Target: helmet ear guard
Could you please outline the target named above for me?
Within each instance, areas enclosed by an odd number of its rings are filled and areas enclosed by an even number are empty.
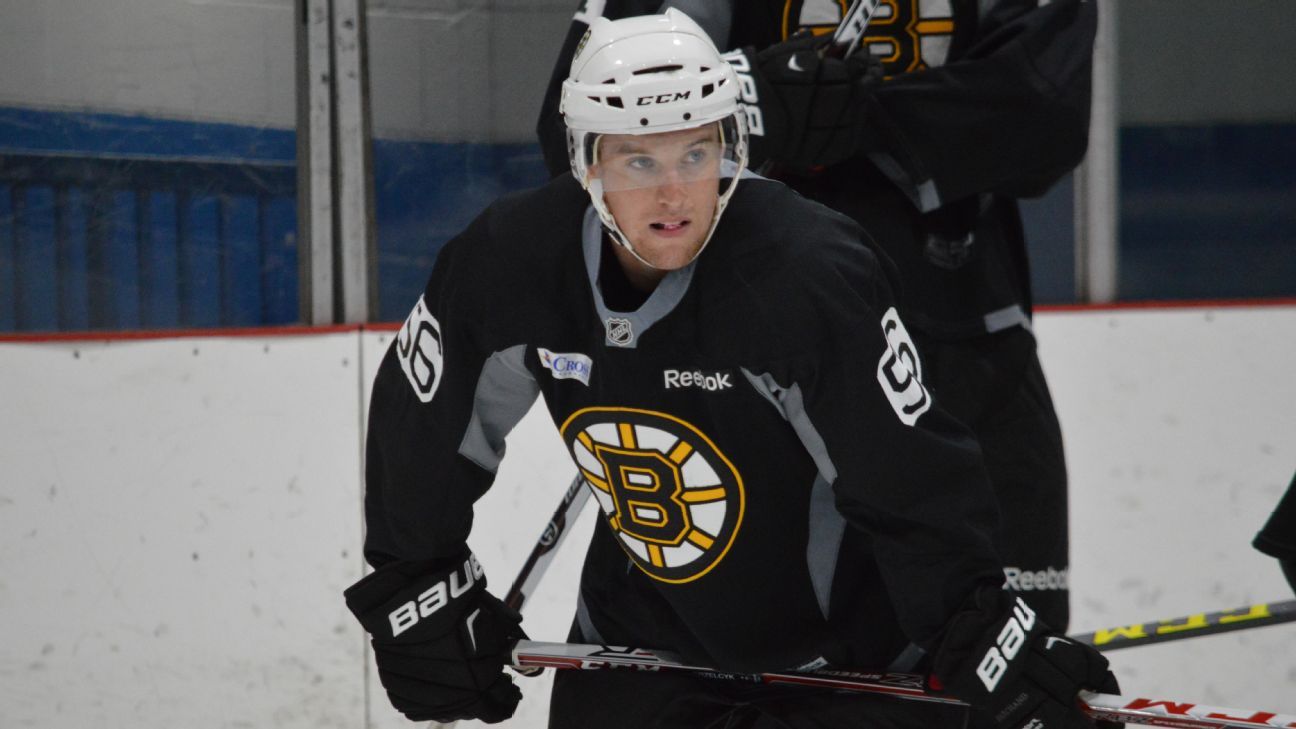
[[[604,201],[604,187],[592,172],[597,169],[599,137],[607,134],[628,135],[658,134],[718,124],[723,151],[719,198],[709,228],[698,253],[710,239],[747,162],[746,118],[740,106],[737,76],[702,29],[683,12],[671,8],[663,14],[614,20],[596,18],[578,45],[568,80],[563,83],[560,109],[567,126],[568,153],[573,174],[590,195],[592,203],[614,240],[647,266],[617,224]]]

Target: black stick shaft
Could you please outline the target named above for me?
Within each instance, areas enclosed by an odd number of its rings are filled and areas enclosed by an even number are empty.
[[[555,552],[568,532],[567,527],[579,512],[588,498],[589,492],[584,486],[582,476],[578,473],[567,489],[562,500],[549,521],[504,599],[505,604],[518,611],[533,592],[554,556]]]

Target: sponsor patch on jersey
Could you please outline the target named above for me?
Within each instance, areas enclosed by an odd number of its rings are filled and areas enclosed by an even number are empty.
[[[607,342],[612,345],[625,347],[630,345],[634,339],[634,333],[631,321],[625,318],[614,317],[610,317],[605,320],[605,325]]]
[[[724,559],[739,532],[745,507],[744,484],[737,469],[706,435],[692,425],[669,414],[628,408],[596,407],[576,411],[559,430],[615,537],[636,566],[652,578],[667,583],[687,583],[702,577]]]
[[[588,386],[592,367],[592,361],[590,357],[580,353],[556,353],[544,348],[536,348],[542,366],[551,371],[555,379],[575,379]]]
[[[427,403],[431,402],[441,380],[443,361],[442,337],[438,323],[429,310],[422,295],[397,334],[396,345],[397,356],[403,371],[420,401]]]
[[[663,373],[663,387],[668,390],[673,389],[695,388],[711,392],[730,390],[733,386],[733,372],[728,370],[710,371],[695,370],[665,369]]]
[[[922,383],[921,365],[915,345],[900,319],[895,307],[890,307],[882,318],[881,323],[888,345],[880,358],[877,371],[878,382],[900,420],[906,425],[913,426],[921,415],[931,407],[931,398]]]

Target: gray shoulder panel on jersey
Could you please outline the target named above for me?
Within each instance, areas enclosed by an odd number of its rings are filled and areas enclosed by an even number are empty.
[[[605,341],[607,345],[624,348],[635,348],[640,336],[674,309],[687,292],[696,266],[695,260],[682,268],[668,272],[642,306],[634,312],[614,312],[605,305],[598,283],[598,276],[603,248],[603,226],[596,210],[591,204],[586,210],[582,231],[582,245],[589,280],[597,313],[600,319],[605,325]],[[610,319],[622,320],[628,324],[632,336],[626,341],[613,340],[609,333],[611,327],[607,326]]]
[[[846,520],[836,508],[834,493],[831,486],[821,475],[817,475],[813,484],[809,507],[809,526],[807,548],[807,562],[809,573],[821,611],[825,619],[830,617],[830,598],[839,553],[846,526]]]
[[[525,345],[519,344],[490,355],[483,367],[475,391],[472,416],[459,448],[459,453],[491,473],[495,473],[505,453],[505,437],[527,412],[540,392],[538,384],[524,364]]]
[[[922,658],[926,655],[926,651],[914,643],[910,643],[906,648],[902,650],[887,668],[887,672],[907,673],[912,672]]]
[[[769,373],[757,375],[745,368],[741,368],[742,373],[751,385],[776,408],[791,425],[826,482],[830,485],[837,479],[837,472],[829,457],[825,443],[804,409],[803,399],[799,385],[794,383],[789,387],[785,388],[778,384]]]
[[[722,50],[728,49],[733,13],[733,0],[666,0],[658,12],[664,13],[668,9],[673,8],[681,10],[701,26],[716,46]]]
[[[582,594],[578,594],[577,599],[576,620],[577,626],[581,634],[582,641],[588,643],[605,644],[605,641],[601,634],[594,625],[590,616]]]
[[[786,388],[779,385],[769,373],[757,375],[742,367],[742,373],[748,381],[789,423],[815,464],[818,471],[812,488],[809,507],[809,526],[806,558],[810,577],[821,611],[825,618],[829,617],[829,603],[841,541],[844,535],[846,520],[836,507],[832,484],[836,480],[837,472],[827,452],[826,444],[806,412],[800,387],[795,383]]]
[[[1031,321],[1022,307],[1018,304],[1014,304],[988,313],[983,317],[987,333],[995,333],[1019,325],[1028,331],[1033,331]]]

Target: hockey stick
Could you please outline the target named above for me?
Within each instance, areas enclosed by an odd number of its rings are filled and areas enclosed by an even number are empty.
[[[1092,645],[1103,651],[1107,651],[1235,631],[1296,621],[1296,599],[1255,604],[1234,609],[1115,627],[1069,636],[1074,640]]]
[[[504,599],[505,604],[520,612],[524,603],[533,592],[553,559],[556,551],[567,534],[567,527],[580,512],[589,496],[589,490],[584,487],[584,478],[578,473],[572,481],[559,504]]]
[[[796,685],[831,690],[884,695],[900,699],[959,705],[962,701],[927,691],[922,675],[825,670],[808,672],[743,673],[722,671],[712,668],[688,665],[672,653],[633,648],[576,644],[521,641],[513,650],[512,659],[515,666],[587,670],[618,669],[687,673],[707,678],[752,682],[773,685]],[[1296,714],[1222,708],[1188,702],[1087,692],[1080,693],[1079,706],[1093,718],[1137,724],[1194,729],[1254,729],[1258,727],[1296,729]]]
[[[841,58],[848,58],[856,51],[862,42],[868,25],[880,4],[880,0],[855,0],[835,29],[828,53]]]
[[[832,32],[831,54],[840,58],[848,58],[859,49],[859,44],[863,43],[864,37],[864,31],[868,30],[868,23],[873,17],[881,0],[855,0],[837,25],[837,30]]]

